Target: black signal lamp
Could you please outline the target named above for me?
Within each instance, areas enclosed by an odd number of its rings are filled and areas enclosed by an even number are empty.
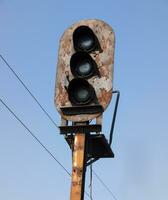
[[[77,51],[83,51],[90,52],[96,50],[98,48],[99,44],[98,40],[96,36],[92,30],[87,26],[80,26],[74,31],[73,36],[74,49]]]
[[[68,88],[68,96],[71,103],[75,105],[85,105],[91,103],[95,98],[95,93],[94,88],[84,79],[80,78],[76,78],[71,81],[70,82]]]
[[[78,52],[72,55],[74,56],[71,57],[70,64],[72,74],[76,77],[87,78],[88,78],[92,76],[96,75],[97,69],[97,65],[96,63],[89,54],[83,51],[84,52],[80,51],[82,52]]]

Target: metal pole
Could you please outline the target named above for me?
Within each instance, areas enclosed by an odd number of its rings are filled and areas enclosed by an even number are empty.
[[[87,138],[86,134],[81,133],[77,133],[74,137],[74,143],[72,163],[72,176],[71,189],[70,200],[83,200],[84,198],[84,192],[85,180],[86,162],[86,142]]]

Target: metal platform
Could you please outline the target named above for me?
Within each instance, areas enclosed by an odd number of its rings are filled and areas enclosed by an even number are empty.
[[[85,114],[89,114],[102,113],[103,111],[103,107],[100,105],[84,105],[80,106],[62,107],[60,108],[63,114],[66,115],[74,115]]]
[[[94,159],[105,158],[112,158],[114,157],[114,153],[113,153],[111,148],[109,144],[104,135],[105,134],[88,134],[87,137],[88,144],[87,147],[87,158],[88,160],[94,158]],[[72,148],[73,148],[74,139],[74,135],[66,135],[65,138],[71,149]]]
[[[96,135],[89,135],[88,144],[88,158],[110,158],[114,157],[114,155],[110,146],[104,135],[105,134],[96,134],[98,135],[94,134]]]
[[[94,124],[96,125],[80,125],[66,126],[62,126],[58,127],[60,128],[60,134],[75,133],[86,133],[90,132],[88,133],[93,132],[101,132],[102,128],[103,127],[99,124]]]

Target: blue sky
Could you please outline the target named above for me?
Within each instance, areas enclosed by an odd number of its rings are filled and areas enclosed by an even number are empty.
[[[168,80],[167,76],[168,72],[167,59],[168,45],[168,4],[168,0],[116,1],[107,0],[103,1],[76,1],[56,1],[52,0],[42,1],[0,0],[0,52],[7,60],[38,99],[59,125],[60,119],[54,105],[54,92],[57,57],[59,40],[64,30],[72,24],[82,19],[95,18],[104,20],[113,27],[116,37],[115,60],[114,88],[121,90],[121,99],[118,112],[113,143],[113,150],[115,154],[115,159],[103,159],[94,164],[95,171],[112,190],[118,200],[141,200],[158,199],[167,200],[168,193],[167,189],[168,181],[168,149],[167,144],[168,138],[167,107],[168,97],[167,90]],[[58,164],[51,159],[48,155],[31,137],[27,132],[9,113],[4,107],[0,105],[0,178],[0,199],[9,200],[59,199],[64,200],[69,199],[70,185],[70,179]],[[0,96],[30,128],[66,168],[71,172],[71,153],[62,136],[59,135],[58,131],[50,122],[0,59]],[[95,200],[113,199],[93,175],[93,196]],[[104,114],[104,122],[103,131],[108,136],[112,102],[111,106]],[[86,191],[89,191],[89,182],[87,173]]]

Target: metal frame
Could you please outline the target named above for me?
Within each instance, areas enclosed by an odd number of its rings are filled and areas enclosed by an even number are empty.
[[[109,140],[109,144],[111,147],[112,142],[114,129],[116,117],[117,113],[118,107],[120,96],[120,91],[117,90],[112,92],[113,94],[117,94],[115,105],[114,110],[112,121],[111,126],[110,135]]]
[[[120,91],[116,90],[111,93],[118,95],[116,97],[115,105],[114,110],[114,111],[112,119],[110,132],[109,141],[108,143],[111,148],[111,146],[113,137],[114,129],[116,118],[118,107],[120,96]],[[92,158],[94,159],[90,159],[86,164],[88,166],[98,160],[100,158]]]

